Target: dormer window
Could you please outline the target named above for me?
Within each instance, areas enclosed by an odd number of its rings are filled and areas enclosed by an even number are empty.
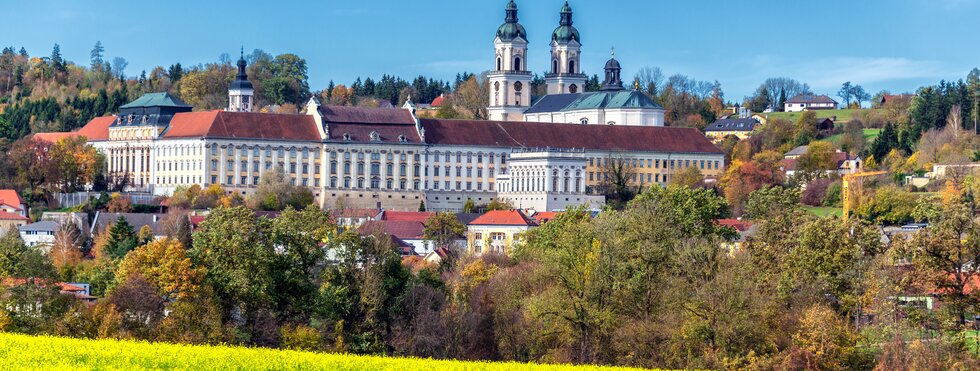
[[[380,141],[380,134],[376,131],[372,131],[370,134],[370,140],[373,141]]]
[[[403,143],[408,141],[405,135],[399,135],[398,140]]]
[[[348,141],[352,140],[351,139],[351,135],[348,133],[344,133],[343,136],[343,140]]]
[[[586,125],[589,123],[589,119],[584,117],[580,119],[581,124]]]

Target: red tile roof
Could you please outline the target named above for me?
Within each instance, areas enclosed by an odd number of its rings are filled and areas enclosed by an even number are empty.
[[[77,131],[71,132],[34,133],[34,138],[52,143],[54,143],[68,137],[81,136],[85,137],[90,141],[104,141],[109,139],[109,126],[115,121],[116,116],[110,116],[96,117],[89,121],[87,124]]]
[[[0,211],[0,220],[16,220],[29,221],[30,219],[26,217],[19,214],[6,212],[4,211]]]
[[[340,142],[365,142],[388,143],[405,143],[420,144],[422,141],[414,124],[380,123],[369,124],[365,123],[342,123],[328,122],[330,140]],[[375,131],[378,135],[378,141],[372,140],[371,134]]]
[[[245,112],[209,111],[205,112],[197,112],[179,113],[174,116],[167,131],[163,134],[163,138],[191,138],[210,137],[208,138],[291,140],[310,141],[320,141],[320,136],[312,116],[296,114],[280,114]]]
[[[372,108],[340,106],[322,106],[320,109],[324,122],[337,123],[385,124],[401,124],[414,125],[415,122],[408,110],[389,108]]]
[[[435,108],[442,107],[442,106],[446,100],[447,99],[443,96],[445,95],[441,95],[437,97],[431,102],[431,107]]]
[[[486,213],[469,223],[469,225],[493,225],[516,226],[533,226],[537,224],[521,211],[517,210],[494,210]]]
[[[534,220],[540,224],[553,219],[557,217],[559,213],[560,212],[536,212],[532,217]]]
[[[739,232],[744,232],[750,229],[752,225],[751,222],[734,219],[720,219],[715,221],[718,225],[728,227],[733,229]]]
[[[0,189],[0,204],[8,205],[19,210],[24,203],[23,199],[19,195],[16,190],[10,189]]]
[[[56,143],[65,138],[74,137],[79,135],[75,132],[54,132],[50,133],[37,133],[33,136],[35,139],[51,143]]]
[[[109,139],[109,127],[116,119],[116,115],[111,116],[106,116],[93,118],[89,123],[76,132],[77,134],[85,137],[90,141],[103,141]]]
[[[58,282],[57,284],[60,288],[61,291],[74,292],[83,292],[86,290],[82,287],[63,282]]]
[[[416,212],[394,211],[387,211],[387,210],[382,213],[381,220],[390,221],[409,221],[423,223],[436,214],[433,212]]]
[[[479,145],[501,147],[522,147],[583,148],[597,150],[673,152],[684,153],[700,153],[723,154],[720,150],[696,128],[653,127],[602,125],[581,125],[542,123],[431,119],[420,119],[426,133],[426,142],[431,144],[454,145]]]

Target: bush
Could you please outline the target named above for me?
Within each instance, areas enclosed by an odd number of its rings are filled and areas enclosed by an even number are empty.
[[[322,337],[318,331],[306,325],[289,325],[281,327],[282,345],[283,348],[295,350],[304,350],[311,351],[319,349]]]
[[[801,197],[801,203],[811,206],[822,206],[828,190],[828,188],[833,182],[833,180],[825,178],[819,178],[821,179],[816,179],[808,183]]]

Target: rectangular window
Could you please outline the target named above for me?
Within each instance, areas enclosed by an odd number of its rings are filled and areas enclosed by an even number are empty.
[[[227,176],[227,180],[226,184],[231,185],[233,184],[233,176],[229,176],[231,175]]]
[[[259,181],[259,177],[256,176],[252,178],[252,185],[258,185]]]
[[[472,177],[472,168],[467,168],[466,175],[468,177]]]
[[[456,184],[456,188],[454,189],[461,190],[462,190],[462,183],[461,181],[457,181]]]
[[[241,176],[240,179],[240,184],[242,185],[246,185],[247,183],[247,177],[245,176]]]
[[[302,166],[302,174],[308,174],[309,172],[309,164],[305,163]]]

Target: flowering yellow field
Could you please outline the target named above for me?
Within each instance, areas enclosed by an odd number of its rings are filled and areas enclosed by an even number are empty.
[[[224,346],[198,346],[128,341],[102,340],[88,340],[0,333],[0,369],[7,370],[129,370],[152,369],[215,370],[557,370],[626,370],[625,368],[504,363],[487,363],[345,355]]]

